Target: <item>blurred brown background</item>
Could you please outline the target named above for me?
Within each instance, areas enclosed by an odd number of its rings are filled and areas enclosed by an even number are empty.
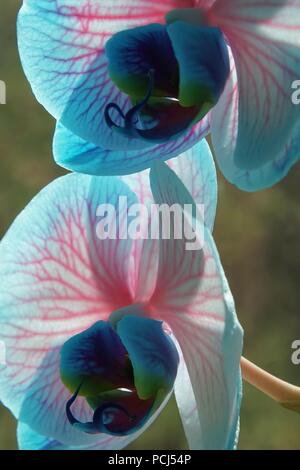
[[[300,366],[291,364],[291,344],[296,339],[300,339],[300,180],[300,168],[298,164],[283,182],[272,189],[255,194],[242,193],[230,185],[219,175],[219,203],[215,237],[226,273],[235,298],[238,314],[245,331],[245,344],[244,355],[269,371],[300,386]],[[15,19],[20,2],[16,0],[1,0],[0,11],[0,79],[7,83],[7,104],[0,107],[0,237],[3,235],[17,214],[44,185],[64,172],[54,164],[51,154],[51,146],[54,121],[38,104],[32,95],[19,63],[15,33]],[[300,449],[300,416],[282,408],[251,387],[245,384],[241,420],[240,449]],[[130,448],[169,449],[182,448],[186,445],[177,412],[173,401],[145,435]],[[0,449],[16,449],[15,422],[10,413],[0,405]]]

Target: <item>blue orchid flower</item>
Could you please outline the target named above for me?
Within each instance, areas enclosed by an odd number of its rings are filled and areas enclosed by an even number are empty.
[[[270,186],[280,180],[297,160],[300,153],[300,129],[299,108],[292,103],[292,84],[300,76],[300,0],[248,0],[171,0],[167,2],[156,0],[25,0],[18,17],[18,41],[23,66],[37,98],[58,121],[54,141],[54,154],[57,162],[68,169],[94,175],[112,175],[129,174],[149,168],[154,160],[167,160],[180,154],[211,132],[217,160],[226,178],[240,188],[251,191]]]
[[[216,173],[208,145],[204,141],[184,155],[168,162],[155,162],[150,171],[151,188],[149,182],[149,170],[125,177],[92,176],[73,173],[58,179],[41,191],[18,217],[0,243],[0,339],[6,346],[6,365],[0,368],[0,399],[18,419],[18,440],[21,449],[121,449],[138,437],[156,418],[174,391],[190,449],[230,449],[236,447],[241,393],[240,361],[243,334],[235,313],[234,304],[211,233],[216,210]],[[203,229],[205,239],[199,250],[186,250],[186,237],[178,238],[172,229],[169,239],[160,236],[129,238],[118,236],[99,237],[99,207],[111,205],[116,209],[118,230],[127,225],[132,204],[141,203],[146,207],[154,203],[171,206],[176,203],[182,208],[203,204],[205,225],[198,211],[198,232]],[[143,215],[146,228],[150,225],[149,211]],[[121,198],[127,197],[128,207],[118,205]]]

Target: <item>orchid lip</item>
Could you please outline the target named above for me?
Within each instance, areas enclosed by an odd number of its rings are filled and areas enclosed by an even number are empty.
[[[146,108],[152,96],[154,85],[154,75],[155,71],[152,68],[148,73],[149,82],[146,94],[142,100],[134,106],[125,114],[116,103],[110,103],[106,106],[104,115],[106,123],[108,127],[125,136],[142,140],[150,141],[154,143],[162,143],[171,138],[175,138],[193,124],[199,114],[199,108],[195,106],[186,108],[181,107],[179,99],[175,97],[167,96],[161,98],[162,103],[166,105],[175,106],[178,118],[166,115],[165,118],[159,111],[157,114],[158,125],[146,129],[142,129],[135,126],[139,121],[143,121],[141,114]],[[117,125],[110,116],[110,110],[115,110],[124,121],[124,127]]]
[[[218,101],[224,89],[229,73],[229,58],[224,36],[218,28],[208,26],[200,21],[190,22],[191,11],[185,11],[187,18],[182,19],[177,15],[166,25],[152,24],[118,32],[107,42],[105,50],[107,55],[109,76],[117,88],[135,103],[139,100],[127,113],[123,112],[117,103],[112,102],[107,105],[104,112],[104,120],[108,128],[128,138],[160,144],[180,137],[202,119]],[[118,116],[118,122],[114,121],[110,114],[113,110]],[[124,122],[124,126],[120,125],[119,121]]]
[[[125,436],[137,431],[146,423],[173,386],[177,372],[178,362],[178,354],[176,348],[163,330],[162,322],[130,314],[127,308],[127,315],[116,318],[113,326],[110,321],[99,321],[84,331],[68,339],[64,344],[61,350],[60,372],[62,381],[72,394],[65,406],[66,417],[69,423],[78,430],[90,434],[104,433],[114,436]],[[79,396],[85,400],[93,412],[93,420],[86,422],[81,422],[72,411],[72,407]],[[137,313],[133,305],[131,311]]]

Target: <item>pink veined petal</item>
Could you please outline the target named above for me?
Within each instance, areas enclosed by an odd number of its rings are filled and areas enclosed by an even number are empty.
[[[216,211],[217,197],[217,182],[215,166],[209,146],[204,138],[202,141],[178,157],[167,161],[167,165],[172,169],[189,189],[194,200],[198,204],[203,206],[205,223],[212,230]],[[129,272],[134,273],[134,279],[132,279],[132,291],[135,302],[147,302],[150,298],[155,288],[158,263],[158,253],[159,247],[158,240],[150,239],[152,218],[144,223],[145,232],[145,240],[135,240],[133,243],[132,257],[133,267]],[[140,204],[145,205],[148,211],[148,215],[151,215],[151,205],[155,204],[151,190],[149,177],[151,172],[147,170],[134,174],[120,177],[137,196]],[[158,227],[152,226],[153,232],[156,236]]]
[[[160,260],[157,287],[149,304],[152,315],[163,320],[169,325],[179,344],[188,370],[197,406],[192,412],[198,413],[201,429],[197,448],[208,449],[225,449],[233,446],[231,441],[236,427],[239,404],[239,364],[242,347],[242,331],[235,313],[233,301],[210,231],[204,227],[204,242],[203,249],[192,251],[186,250],[186,239],[176,240],[173,235],[170,240],[160,240]],[[182,204],[186,200],[185,189],[179,180],[160,163],[152,171],[152,189],[156,202],[172,205],[176,202]],[[186,413],[182,420],[187,420]]]
[[[212,154],[209,146],[206,140],[204,139],[187,151],[178,157],[167,161],[168,166],[173,169],[182,182],[189,191],[195,203],[203,206],[204,218],[205,225],[207,225],[212,231],[215,218],[217,202],[217,179],[216,170]]]
[[[116,102],[124,111],[129,106],[128,98],[118,90],[110,80],[107,70],[107,63],[104,53],[104,47],[108,39],[116,32],[143,24],[163,22],[165,14],[172,9],[192,5],[188,0],[168,0],[164,2],[156,0],[77,0],[25,0],[18,16],[18,43],[23,67],[37,98],[56,119],[60,119],[63,124],[83,139],[106,148],[130,148],[145,147],[145,143],[122,138],[108,128],[104,121],[104,108],[110,102]]]
[[[195,7],[198,7],[203,9],[206,10],[210,9],[216,1],[217,0],[194,0],[194,3]]]
[[[165,162],[178,176],[189,191],[195,203],[204,206],[204,218],[206,225],[212,229],[215,217],[217,200],[217,178],[215,166],[212,154],[209,146],[206,140],[202,139],[201,141],[177,157],[176,157]],[[151,190],[149,176],[150,178],[150,169],[145,171],[120,177],[138,197],[139,203],[148,205],[155,204]]]
[[[205,207],[205,220],[209,221],[206,225],[212,227],[216,209],[217,195],[217,178],[215,166],[212,154],[209,146],[206,140],[203,139],[191,148],[187,150],[177,157],[167,160],[166,163],[177,175],[188,189],[197,204],[203,204]],[[154,202],[149,180],[150,170],[119,177],[121,178],[137,196],[140,203],[148,205]],[[210,217],[209,213],[213,213]]]
[[[126,185],[114,178],[103,178],[72,174],[55,181],[43,190],[26,208],[16,220],[0,244],[0,339],[6,346],[7,365],[0,372],[0,399],[14,414],[37,432],[71,445],[81,445],[96,442],[95,438],[75,430],[66,420],[65,406],[70,394],[61,383],[59,371],[59,354],[61,346],[70,337],[86,329],[100,319],[106,319],[113,310],[129,305],[132,299],[129,286],[126,282],[130,265],[131,240],[98,240],[97,235],[97,208],[99,204],[106,203],[116,204],[119,196],[126,196],[129,204],[137,201]],[[74,413],[79,420],[86,421],[91,417],[91,411],[80,397],[74,406]],[[120,217],[120,227],[126,222]]]
[[[228,143],[230,138],[235,141],[232,160],[235,167],[241,170],[261,170],[268,163],[282,163],[283,160],[294,161],[300,150],[300,141],[298,137],[299,126],[299,111],[292,101],[291,83],[299,78],[300,54],[300,0],[275,0],[271,2],[264,0],[219,0],[213,6],[209,14],[210,22],[222,29],[231,47],[237,71],[238,100],[233,118],[237,120],[226,125],[226,116],[223,112],[226,129],[223,135]],[[289,145],[293,145],[293,150],[286,152]],[[235,125],[239,127],[235,138]],[[219,125],[215,132],[222,132]],[[230,180],[235,179],[231,173]],[[288,159],[285,153],[289,153]]]
[[[158,248],[159,250],[158,240],[151,237],[151,229],[155,235],[157,230],[155,226],[151,227],[151,205],[154,203],[149,180],[149,169],[141,172],[126,176],[120,177],[137,196],[138,202],[142,207],[137,211],[137,215],[142,222],[141,232],[142,230],[141,238],[133,241],[130,273],[133,275],[130,279],[132,294],[134,303],[148,302],[152,295],[155,288],[158,264]]]
[[[201,442],[202,438],[201,436],[202,432],[199,415],[197,411],[197,405],[193,388],[187,367],[181,350],[176,338],[172,334],[172,339],[175,343],[180,355],[180,361],[177,375],[174,386],[175,396],[181,419],[183,425],[189,448],[195,450],[199,448],[199,442]]]
[[[168,141],[164,143],[155,145],[149,148],[136,150],[130,150],[124,145],[122,150],[114,151],[105,149],[99,146],[90,143],[82,139],[58,122],[54,138],[53,149],[55,161],[63,167],[69,170],[81,173],[97,175],[123,175],[136,173],[150,167],[152,162],[157,159],[167,160],[176,156],[190,148],[208,134],[210,130],[210,115],[206,115],[203,119],[184,134],[177,139]]]
[[[212,139],[217,161],[222,172],[227,179],[241,189],[248,191],[255,191],[270,187],[282,179],[297,161],[300,153],[300,121],[298,124],[298,131],[282,146],[279,155],[272,161],[268,162],[253,170],[241,169],[234,160],[234,156],[238,133],[239,99],[239,93],[236,69],[231,50],[229,49],[231,68],[230,76],[224,91],[218,103],[211,113],[211,127]]]

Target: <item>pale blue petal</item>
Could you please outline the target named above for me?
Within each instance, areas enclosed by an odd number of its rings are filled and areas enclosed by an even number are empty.
[[[184,136],[176,140],[170,141],[163,144],[152,146],[142,150],[129,150],[125,144],[122,150],[105,150],[101,147],[90,143],[82,139],[70,131],[59,122],[57,126],[54,138],[53,149],[55,161],[60,165],[69,170],[88,174],[99,175],[121,175],[135,173],[150,167],[153,160],[166,160],[177,156],[191,147],[205,136],[209,131],[209,119],[207,116]]]
[[[231,75],[224,94],[212,113],[212,137],[217,159],[221,169],[227,179],[243,190],[254,191],[270,187],[282,179],[300,157],[300,118],[299,107],[293,101],[293,82],[299,79],[300,49],[300,35],[296,33],[300,26],[298,10],[298,2],[267,2],[260,0],[245,4],[241,1],[235,2],[219,2],[214,10],[215,19],[221,29],[226,27],[226,36],[231,49]]]
[[[112,0],[97,2],[92,6],[88,3],[76,0],[27,0],[23,5],[18,16],[18,43],[22,64],[28,79],[39,102],[57,119],[82,138],[99,145],[100,144],[108,148],[139,147],[146,145],[135,140],[125,139],[112,131],[107,125],[104,118],[105,107],[110,102],[116,103],[124,110],[131,106],[128,97],[119,91],[109,78],[104,48],[105,42],[110,35],[124,27],[124,21],[118,21],[118,15],[125,15],[124,6],[120,5],[115,9]],[[98,20],[104,13],[111,18]],[[131,21],[129,16],[127,22],[130,27]]]
[[[26,424],[22,422],[18,422],[17,431],[17,438],[19,450],[65,450],[66,448],[59,442],[53,439],[44,436],[35,432],[31,427]]]

